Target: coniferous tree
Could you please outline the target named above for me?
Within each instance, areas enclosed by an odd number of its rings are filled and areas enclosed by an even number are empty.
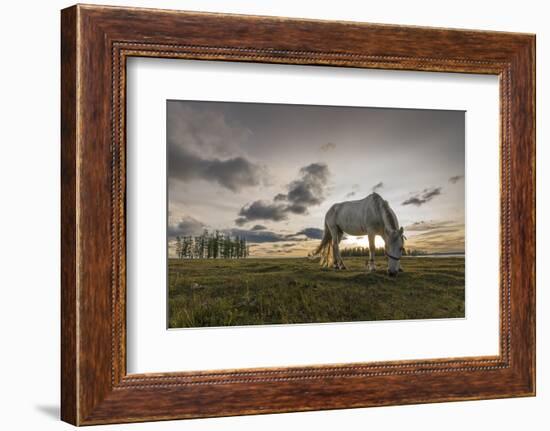
[[[200,236],[196,236],[194,237],[193,246],[193,254],[195,258],[199,259],[203,256],[201,256],[200,244]]]
[[[246,237],[237,235],[235,236],[217,230],[213,233],[209,233],[206,228],[201,235],[195,236],[177,236],[175,242],[175,254],[178,259],[234,259],[247,258],[250,254],[250,247],[247,241]]]
[[[183,237],[182,238],[182,258],[188,258],[188,246],[187,237],[185,236]]]
[[[193,247],[193,238],[192,236],[188,236],[187,239],[187,250],[188,258],[194,258]]]
[[[236,251],[235,249],[236,258],[240,258],[241,256],[241,240],[239,236],[238,235],[235,239],[235,245]]]
[[[177,235],[176,240],[175,251],[177,259],[181,259],[182,250],[181,237]]]
[[[218,230],[216,230],[213,239],[213,257],[214,259],[218,258],[219,253],[220,235]]]
[[[243,258],[245,257],[246,249],[246,240],[243,238],[245,237],[241,237],[239,241],[240,256],[238,257]]]

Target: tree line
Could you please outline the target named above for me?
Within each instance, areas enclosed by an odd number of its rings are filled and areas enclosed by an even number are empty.
[[[206,228],[201,235],[195,236],[177,236],[175,246],[176,257],[180,259],[234,259],[247,258],[250,253],[250,249],[245,237],[226,234],[217,230],[211,233]]]

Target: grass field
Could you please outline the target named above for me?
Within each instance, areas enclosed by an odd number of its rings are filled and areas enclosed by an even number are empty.
[[[218,260],[169,260],[169,328],[248,325],[336,322],[464,317],[464,258],[451,257],[447,258],[407,257],[402,260],[403,272],[396,278],[390,278],[385,273],[386,263],[382,257],[377,260],[378,272],[366,273],[365,258],[346,258],[347,271],[337,271],[320,268],[317,262],[305,258]]]

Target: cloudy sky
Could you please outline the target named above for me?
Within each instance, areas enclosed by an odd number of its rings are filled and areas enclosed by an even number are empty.
[[[464,152],[465,130],[464,111],[393,109],[220,102],[167,101],[168,185],[168,240],[172,242],[176,235],[198,235],[205,228],[246,236],[251,247],[251,255],[256,257],[303,256],[314,249],[322,234],[324,215],[331,205],[337,202],[364,198],[374,190],[384,197],[394,210],[407,236],[406,247],[433,252],[464,252],[465,189],[464,184],[465,157]],[[342,247],[368,244],[367,237],[346,237]],[[377,246],[384,243],[378,238]]]

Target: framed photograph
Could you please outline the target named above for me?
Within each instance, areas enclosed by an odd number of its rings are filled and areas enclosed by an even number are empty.
[[[76,425],[97,424],[529,396],[535,395],[535,35],[81,5],[62,10],[62,338],[61,419]]]
[[[168,328],[176,328],[450,318],[465,318],[465,192],[464,181],[465,155],[465,111],[281,104],[169,100],[166,106],[168,202]],[[133,250],[139,255],[139,242]],[[395,170],[387,170],[390,162]]]

